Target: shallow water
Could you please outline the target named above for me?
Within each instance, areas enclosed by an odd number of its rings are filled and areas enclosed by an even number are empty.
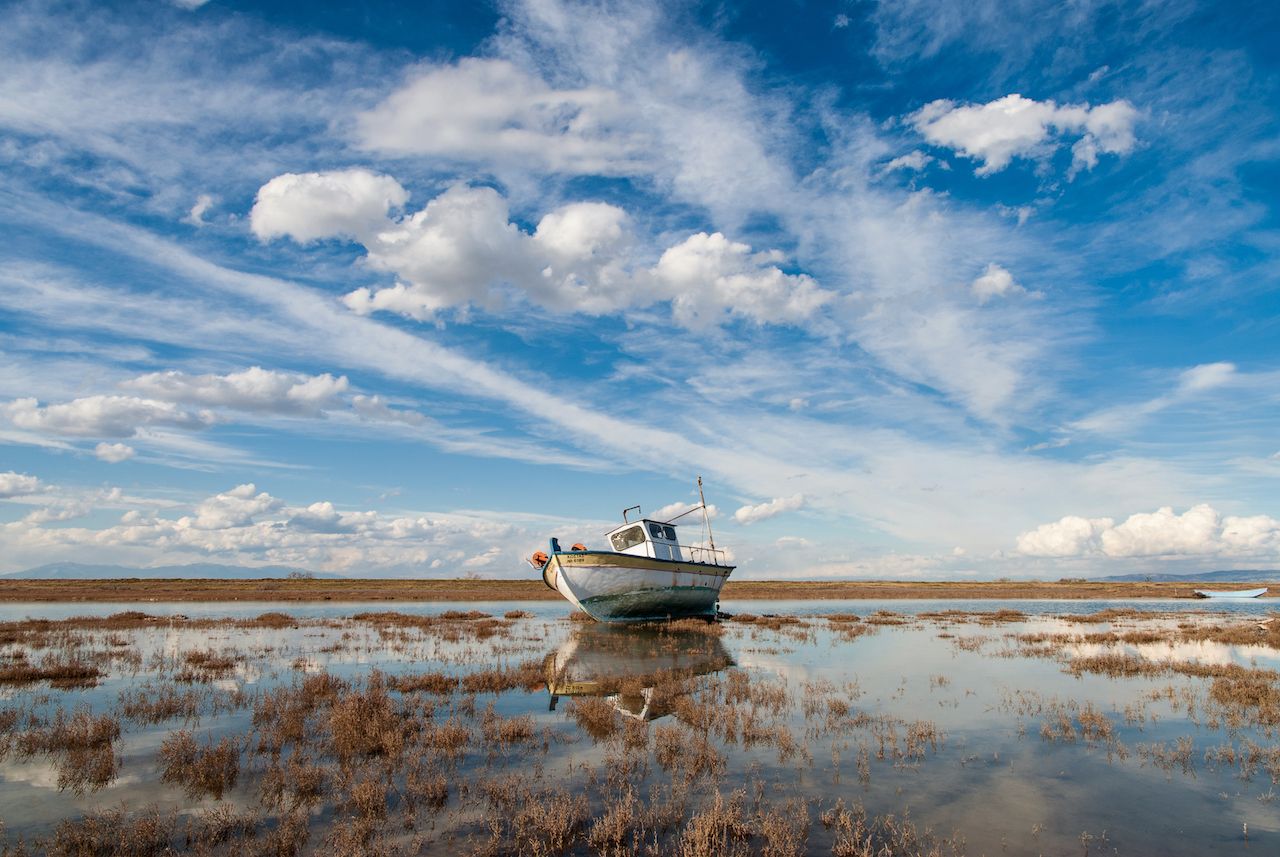
[[[268,692],[326,673],[363,692],[375,671],[391,678],[435,672],[462,678],[495,666],[530,664],[521,687],[431,694],[387,691],[397,742],[339,760],[331,735],[342,694],[311,711],[306,736],[280,754],[305,756],[325,771],[330,788],[306,810],[305,852],[515,853],[551,842],[545,829],[520,821],[520,807],[583,794],[585,808],[562,842],[570,853],[594,853],[604,840],[591,829],[630,792],[642,808],[665,804],[680,809],[638,828],[666,854],[696,841],[690,826],[719,792],[727,800],[740,788],[744,853],[760,853],[771,840],[759,824],[772,807],[808,819],[804,853],[831,853],[840,825],[822,823],[835,807],[861,805],[872,818],[892,814],[951,842],[943,853],[1145,854],[1274,853],[1280,848],[1280,806],[1274,801],[1280,758],[1268,709],[1217,702],[1213,676],[1170,671],[1119,675],[1071,672],[1071,663],[1110,654],[1152,664],[1193,663],[1267,676],[1280,665],[1273,638],[1191,639],[1172,633],[1178,624],[1251,623],[1270,603],[1143,602],[745,602],[723,605],[730,613],[796,617],[784,623],[730,621],[717,628],[667,631],[608,628],[569,621],[560,603],[4,605],[0,620],[104,616],[131,609],[174,619],[121,630],[62,628],[0,644],[0,667],[22,650],[30,662],[64,651],[95,659],[105,673],[94,687],[58,690],[45,683],[0,686],[0,710],[21,710],[0,765],[0,813],[8,843],[45,841],[87,814],[124,805],[133,815],[150,806],[173,821],[172,842],[182,846],[185,825],[204,823],[210,810],[229,805],[254,821],[252,837],[208,846],[211,853],[251,852],[281,826],[282,814],[263,803],[261,786],[275,757],[260,750],[254,712]],[[18,733],[80,706],[121,717],[118,777],[81,795],[59,785],[60,755],[19,752]],[[239,776],[221,800],[186,797],[178,784],[161,782],[160,745],[183,727],[202,740],[242,739]],[[123,697],[149,682],[199,694],[199,714],[149,724],[122,716]],[[418,626],[353,615],[388,609],[406,616],[438,616],[448,610],[529,613],[482,628],[471,618]],[[410,806],[409,770],[442,774],[449,788],[443,807]],[[417,729],[451,720],[468,730],[457,756],[423,748]],[[226,670],[180,680],[190,652],[234,655]],[[212,618],[247,619],[273,609],[297,618],[298,627],[261,627],[199,621]],[[383,809],[371,813],[351,797],[355,784],[378,782]],[[1119,608],[1137,611],[1102,623],[1063,618]],[[1099,637],[1112,630],[1133,635],[1133,642]],[[513,740],[497,738],[504,723],[513,724]],[[818,618],[818,614],[853,614],[862,620]]]

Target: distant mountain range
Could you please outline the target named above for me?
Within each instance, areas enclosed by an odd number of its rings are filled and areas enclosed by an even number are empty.
[[[1096,578],[1096,580],[1107,582],[1141,582],[1145,581],[1158,582],[1269,582],[1280,581],[1280,570],[1220,570],[1218,571],[1180,574],[1164,573],[1137,573]]]
[[[116,565],[63,562],[43,565],[22,571],[0,575],[0,578],[78,580],[124,578],[147,579],[245,579],[286,578],[293,574],[321,579],[342,579],[343,575],[321,572],[312,572],[299,568],[284,566],[248,567],[208,563],[148,567],[144,568]]]

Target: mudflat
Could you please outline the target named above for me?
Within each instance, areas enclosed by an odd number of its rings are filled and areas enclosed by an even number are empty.
[[[386,601],[390,602],[457,601],[555,601],[562,597],[535,580],[435,579],[351,579],[347,580],[285,579],[239,580],[193,579],[28,580],[10,579],[0,582],[0,602],[265,601]],[[723,591],[722,600],[933,599],[1059,599],[1104,600],[1138,598],[1194,598],[1193,588],[1270,588],[1265,598],[1280,595],[1280,582],[1239,584],[1180,582],[1004,581],[928,582],[894,581],[741,581],[728,581]]]

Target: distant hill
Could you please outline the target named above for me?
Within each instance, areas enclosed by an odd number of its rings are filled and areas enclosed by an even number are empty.
[[[143,568],[115,565],[64,562],[43,565],[33,568],[0,576],[0,578],[79,580],[90,579],[133,578],[153,579],[166,578],[191,579],[242,579],[285,578],[293,574],[305,575],[319,579],[341,579],[342,575],[320,572],[312,572],[299,568],[284,566],[247,567],[210,563],[147,567]]]
[[[1097,581],[1112,582],[1140,582],[1144,581],[1161,582],[1271,582],[1280,581],[1280,570],[1220,570],[1218,571],[1180,574],[1164,573],[1137,573],[1096,578]]]

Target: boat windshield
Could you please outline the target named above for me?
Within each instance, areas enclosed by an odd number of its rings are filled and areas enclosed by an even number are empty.
[[[643,529],[638,525],[613,534],[611,540],[615,551],[623,551],[633,546],[641,543],[645,541],[645,537]]]

